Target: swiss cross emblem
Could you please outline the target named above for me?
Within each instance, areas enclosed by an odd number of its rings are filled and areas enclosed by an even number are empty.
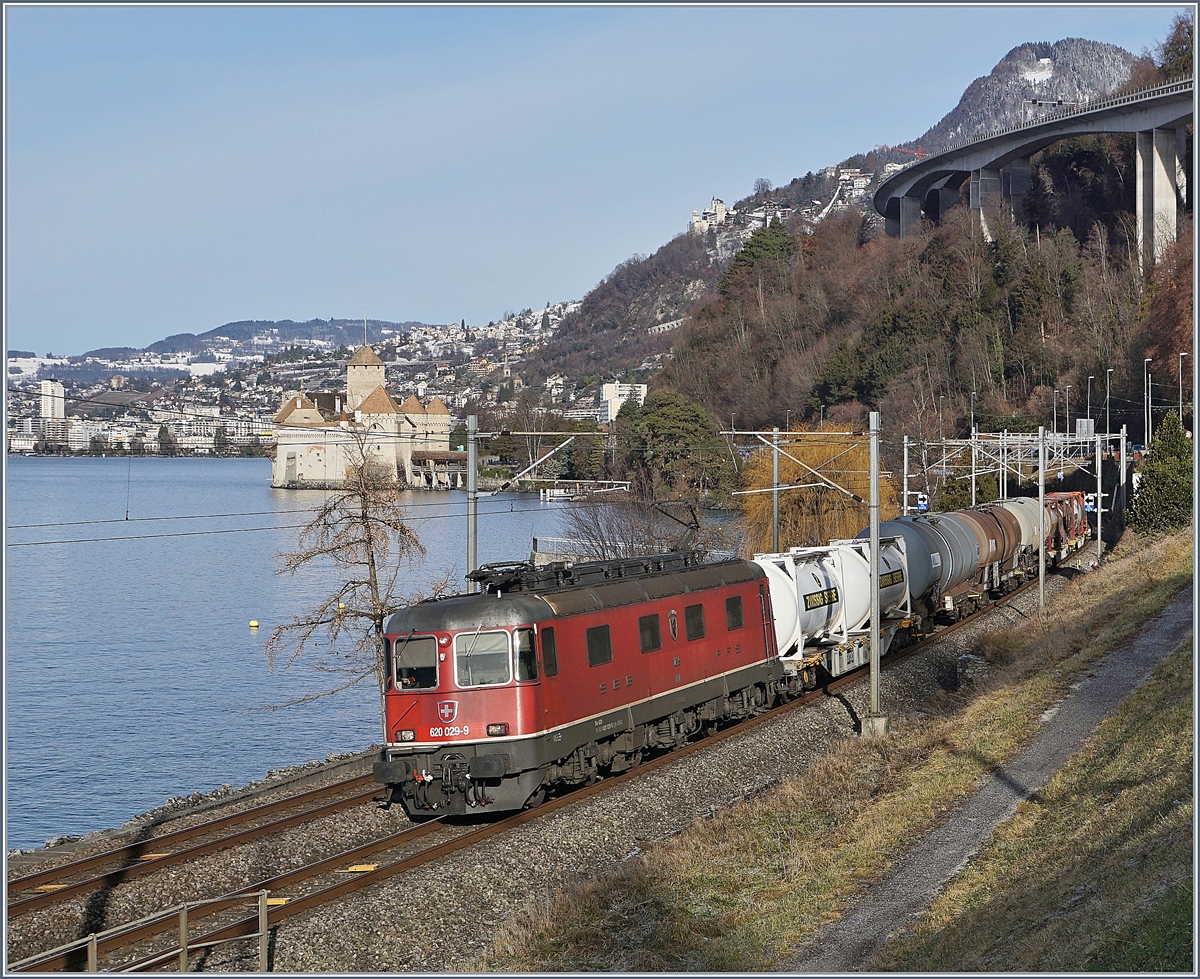
[[[439,718],[444,722],[451,722],[457,717],[458,704],[455,700],[438,702],[437,707]]]

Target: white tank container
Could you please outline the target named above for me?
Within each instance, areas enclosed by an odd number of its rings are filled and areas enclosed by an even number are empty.
[[[845,631],[852,632],[867,626],[870,613],[870,575],[867,540],[833,541],[828,548],[797,548],[785,553],[755,555],[754,561],[763,569],[769,581],[778,647],[781,656],[791,655],[803,635],[806,642]],[[907,574],[902,545],[894,540],[881,542],[880,569],[881,577],[881,610],[886,617],[905,604],[908,592]]]

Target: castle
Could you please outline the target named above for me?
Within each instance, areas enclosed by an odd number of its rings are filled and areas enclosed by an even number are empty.
[[[347,465],[368,464],[382,467],[401,484],[414,488],[445,489],[465,486],[466,452],[450,452],[451,414],[437,396],[424,406],[414,395],[398,406],[385,389],[385,365],[368,345],[361,346],[347,364],[346,395],[318,395],[311,399],[301,392],[288,396],[274,418],[276,437],[272,473],[273,488],[335,488],[343,484]]]

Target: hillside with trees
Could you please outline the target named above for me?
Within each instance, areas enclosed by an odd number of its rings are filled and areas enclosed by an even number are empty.
[[[577,378],[601,373],[620,375],[638,369],[643,362],[670,349],[670,332],[652,335],[647,332],[652,326],[682,318],[694,304],[711,294],[721,271],[708,254],[705,237],[680,234],[649,256],[635,255],[619,265],[584,297],[579,309],[567,315],[556,334],[527,364],[525,370],[535,382],[557,372]]]

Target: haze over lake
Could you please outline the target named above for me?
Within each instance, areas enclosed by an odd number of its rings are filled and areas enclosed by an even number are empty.
[[[328,680],[299,665],[272,675],[261,646],[271,629],[332,590],[332,575],[313,572],[292,579],[274,574],[276,552],[294,547],[296,528],[321,493],[272,490],[266,459],[50,458],[9,457],[7,490],[6,715],[6,846],[35,848],[51,837],[113,827],[174,797],[260,779],[268,770],[367,747],[380,739],[379,695],[370,683],[299,707],[265,712],[258,709],[326,688]],[[460,584],[465,567],[465,493],[407,493],[410,517],[428,553],[407,577],[416,592],[449,569]],[[507,494],[480,500],[480,562],[527,559],[533,536],[557,536],[565,504],[540,504],[536,496]],[[88,541],[16,547],[29,541]]]

